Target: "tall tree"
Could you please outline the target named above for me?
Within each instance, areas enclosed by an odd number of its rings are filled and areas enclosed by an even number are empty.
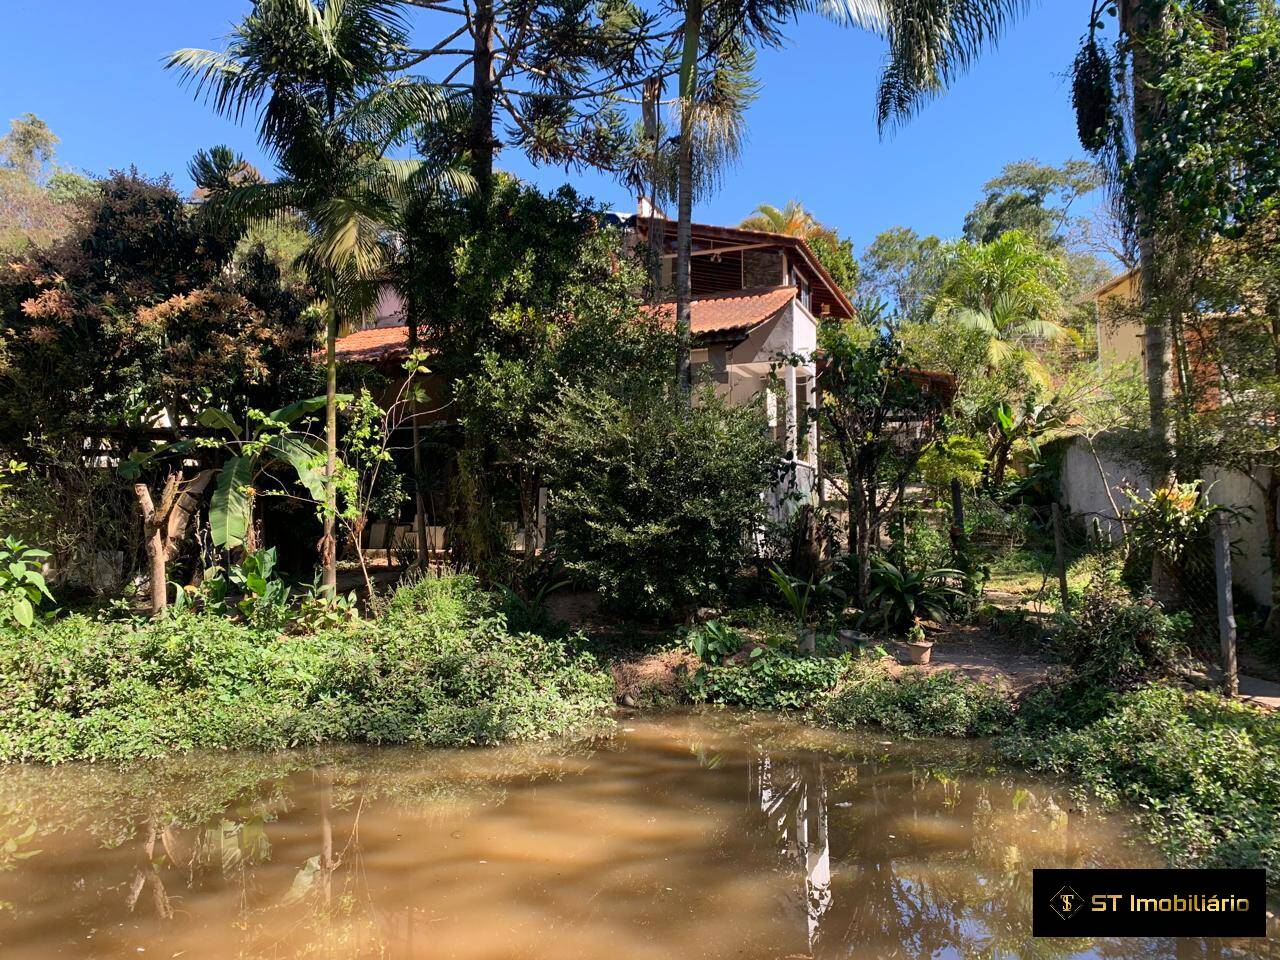
[[[890,304],[897,315],[906,318],[919,318],[928,299],[936,291],[941,275],[943,241],[935,235],[921,236],[909,227],[897,226],[881,232],[864,250],[859,265],[863,292],[866,296],[882,300]]]
[[[434,84],[394,75],[408,35],[399,4],[388,0],[260,0],[234,30],[224,53],[186,48],[173,54],[166,65],[181,72],[220,114],[239,120],[248,112],[256,113],[260,141],[282,174],[274,183],[236,185],[220,198],[224,207],[249,220],[302,211],[312,237],[303,259],[327,307],[326,351],[326,491],[320,552],[325,586],[336,589],[336,513],[337,405],[335,345],[340,324],[360,316],[373,304],[384,255],[383,228],[393,217],[396,198],[406,185],[425,173],[421,163],[388,159],[388,150],[406,144],[423,125],[452,117],[449,101]]]
[[[426,11],[422,21],[434,43],[405,47],[396,60],[401,70],[423,70],[467,103],[466,116],[445,133],[464,154],[478,183],[474,212],[481,216],[488,206],[496,154],[507,144],[522,150],[536,163],[589,165],[613,170],[626,159],[629,135],[620,108],[637,100],[645,84],[674,74],[671,43],[679,28],[631,2],[594,5],[575,0],[484,0],[456,5],[440,0],[404,0],[406,5]]]
[[[11,121],[9,132],[0,138],[0,257],[15,256],[30,246],[46,247],[68,232],[77,201],[94,190],[92,182],[77,174],[53,165],[58,138],[41,118],[29,113]]]
[[[948,247],[941,285],[931,304],[935,316],[952,317],[989,337],[989,359],[993,367],[1014,355],[1022,358],[1032,372],[1044,373],[1030,349],[1036,342],[1066,340],[1072,334],[1058,321],[1064,307],[1061,291],[1068,278],[1062,259],[1044,249],[1028,234],[1013,229],[990,243],[974,244],[962,240]]]
[[[1072,159],[1058,167],[1043,165],[1033,159],[1008,163],[998,176],[984,184],[982,198],[965,216],[963,228],[965,238],[974,243],[989,243],[1011,230],[1021,230],[1049,248],[1061,249],[1084,227],[1080,218],[1072,214],[1072,208],[1079,199],[1102,186],[1102,172],[1094,163]]]

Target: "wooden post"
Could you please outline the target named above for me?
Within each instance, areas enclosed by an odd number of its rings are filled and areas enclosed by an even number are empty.
[[[1238,680],[1236,650],[1236,622],[1234,616],[1231,559],[1231,544],[1228,529],[1228,517],[1220,511],[1215,515],[1214,530],[1218,610],[1224,678],[1224,692],[1233,698],[1238,692]]]
[[[1061,506],[1055,501],[1052,505],[1052,521],[1055,544],[1055,557],[1061,595],[1061,608],[1064,613],[1070,612],[1070,604],[1065,556],[1065,545],[1062,525]]]
[[[964,546],[964,538],[965,518],[963,498],[963,489],[959,478],[952,478],[950,482],[952,515],[951,538],[953,551],[957,556],[961,553]]]

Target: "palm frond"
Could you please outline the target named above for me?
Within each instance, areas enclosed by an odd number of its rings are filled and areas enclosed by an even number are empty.
[[[249,82],[250,78],[243,64],[231,54],[193,48],[186,48],[174,52],[165,60],[165,69],[176,69],[181,76],[183,84],[193,86],[195,97],[211,103],[216,113],[239,123],[247,109],[259,103],[265,95],[265,89]]]
[[[1072,340],[1078,342],[1080,338],[1077,332],[1054,321],[1040,318],[1030,318],[1021,322],[1018,326],[1018,332],[1021,338],[1049,341]]]
[[[886,20],[883,32],[890,44],[877,95],[877,120],[881,130],[910,118],[923,102],[952,83],[967,70],[983,51],[996,45],[1008,25],[1030,5],[1030,0],[883,0]]]
[[[807,8],[841,25],[871,31],[881,35],[886,31],[888,23],[886,0],[811,0]]]
[[[371,143],[380,152],[407,142],[414,130],[426,125],[448,122],[459,112],[460,104],[445,89],[428,81],[401,76],[380,87],[345,109],[336,119],[336,124],[354,139]]]
[[[987,335],[994,341],[998,341],[1000,337],[1000,330],[990,314],[980,310],[969,308],[958,308],[950,315],[958,325]]]

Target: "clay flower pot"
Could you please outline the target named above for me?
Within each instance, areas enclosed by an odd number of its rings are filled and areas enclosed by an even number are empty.
[[[924,665],[930,663],[933,642],[928,640],[922,641],[908,641],[905,643],[911,663],[915,665]]]
[[[816,640],[817,632],[814,628],[803,627],[797,630],[797,636],[798,648],[800,652],[805,653],[812,654],[816,653]]]

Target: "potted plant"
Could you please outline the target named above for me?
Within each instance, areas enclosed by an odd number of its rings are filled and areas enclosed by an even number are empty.
[[[921,620],[916,617],[907,635],[905,642],[911,662],[916,665],[928,664],[930,660],[933,642],[927,638]]]
[[[811,654],[816,652],[818,610],[833,599],[844,600],[843,592],[835,584],[835,577],[829,574],[820,578],[804,580],[791,576],[776,565],[768,571],[783,600],[794,617],[797,625],[797,643],[801,652]]]

